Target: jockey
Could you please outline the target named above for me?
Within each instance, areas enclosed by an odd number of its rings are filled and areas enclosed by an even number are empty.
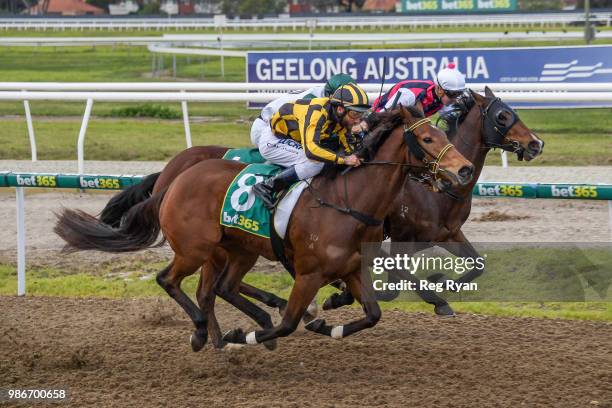
[[[456,68],[455,64],[451,63],[439,71],[434,80],[405,80],[400,82],[395,85],[388,91],[375,100],[373,106],[373,111],[379,112],[393,109],[398,106],[415,106],[421,109],[427,118],[446,106],[455,102],[465,89],[465,76]]]
[[[275,203],[273,195],[288,187],[295,182],[312,177],[321,172],[325,163],[342,164],[355,167],[361,164],[360,159],[354,154],[347,140],[347,133],[362,120],[363,114],[370,108],[367,95],[358,85],[351,83],[337,89],[330,98],[326,97],[309,100],[300,100],[282,105],[272,118],[271,127],[263,132],[259,141],[260,152],[266,160],[287,168],[275,176],[255,185],[252,191],[260,197],[268,208],[272,209]],[[336,152],[341,146],[345,154]]]
[[[325,84],[313,87],[304,91],[294,93],[290,92],[267,104],[262,110],[258,118],[253,122],[250,135],[252,144],[257,146],[262,133],[265,129],[270,127],[270,121],[273,115],[278,111],[280,107],[286,103],[295,101],[299,99],[310,99],[324,97],[330,97],[340,86],[356,82],[349,74],[336,74],[329,79]]]

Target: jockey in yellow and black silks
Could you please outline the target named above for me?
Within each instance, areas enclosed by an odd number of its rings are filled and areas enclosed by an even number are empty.
[[[251,128],[251,141],[255,146],[259,147],[259,140],[261,136],[270,125],[271,118],[284,104],[302,99],[311,99],[323,97],[330,97],[340,86],[355,82],[351,76],[342,73],[331,76],[325,84],[318,85],[302,91],[296,91],[290,92],[281,96],[267,104],[261,111],[259,116],[254,121]]]
[[[347,139],[347,133],[360,122],[364,113],[370,108],[367,93],[353,82],[337,89],[332,96],[307,100],[300,100],[283,105],[272,117],[269,131],[261,135],[259,146],[260,152],[266,160],[287,168],[277,175],[253,187],[253,192],[261,198],[266,206],[271,209],[275,204],[273,195],[297,181],[315,176],[320,172],[326,162],[354,166],[361,165],[359,158],[352,152]]]

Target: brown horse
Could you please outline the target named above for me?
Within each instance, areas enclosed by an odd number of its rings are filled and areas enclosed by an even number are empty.
[[[529,161],[542,153],[544,144],[518,117],[515,111],[496,97],[487,86],[484,97],[475,92],[464,95],[458,106],[460,116],[450,126],[448,134],[450,139],[461,153],[475,165],[475,176],[470,183],[442,194],[431,194],[423,184],[408,179],[393,205],[393,209],[385,221],[386,234],[395,242],[412,242],[411,248],[416,251],[437,245],[460,257],[479,258],[479,254],[462,232],[461,228],[470,215],[473,189],[482,171],[488,152],[493,148],[500,148],[517,154],[519,160],[525,159]],[[424,300],[433,305],[436,314],[446,316],[455,315],[453,311],[445,300],[432,291],[424,290],[417,290],[417,294]],[[350,304],[354,301],[349,292],[345,291],[341,294],[335,294],[325,302],[324,309],[330,309]],[[457,282],[471,282],[484,272],[484,268],[475,267],[461,276]],[[419,280],[412,274],[398,272],[390,275],[389,280],[394,282],[400,279]],[[388,301],[397,298],[399,291],[382,293],[377,292],[378,299]],[[435,276],[439,281],[444,276]]]
[[[350,215],[359,214],[381,222],[390,211],[390,206],[408,174],[407,170],[433,171],[438,185],[463,185],[470,181],[473,170],[472,165],[449,144],[444,132],[428,124],[428,120],[416,117],[414,111],[400,110],[383,116],[381,124],[369,135],[364,143],[371,161],[366,165],[334,178],[317,177],[298,201],[285,239],[287,256],[295,268],[295,282],[281,324],[269,328],[269,314],[263,330],[245,334],[239,329],[228,332],[224,337],[227,342],[255,344],[286,336],[293,332],[306,309],[320,287],[338,279],[345,281],[351,293],[364,307],[365,317],[344,326],[330,327],[321,320],[314,321],[306,328],[324,335],[341,338],[375,325],[380,317],[380,309],[376,301],[369,275],[360,273],[361,242],[382,240],[382,229],[380,225],[365,223]],[[98,250],[110,252],[136,251],[154,245],[160,230],[175,253],[172,263],[157,275],[157,282],[184,308],[196,327],[191,339],[192,349],[199,350],[206,343],[209,307],[214,291],[241,310],[264,316],[268,314],[238,293],[240,282],[259,256],[275,259],[270,240],[218,224],[219,215],[227,188],[244,166],[240,163],[222,160],[205,160],[181,173],[169,187],[133,207],[126,215],[119,228],[111,228],[94,217],[78,211],[64,210],[59,217],[55,230],[66,242],[69,250]],[[180,288],[181,281],[206,263],[211,266],[208,279],[202,284],[201,310]],[[413,152],[408,150],[408,145],[434,160],[428,167],[414,165]],[[341,213],[328,206],[321,206],[321,201],[351,207],[351,213]],[[225,261],[216,258],[221,250]]]
[[[541,154],[544,144],[518,117],[515,111],[496,97],[487,86],[484,97],[474,91],[464,96],[457,105],[461,115],[460,124],[453,121],[449,135],[456,144],[457,149],[475,165],[476,174],[471,183],[448,194],[432,194],[424,184],[409,179],[395,202],[386,222],[386,233],[395,242],[443,243],[447,242],[460,243],[446,248],[460,256],[479,256],[460,229],[470,215],[473,187],[483,169],[486,156],[491,148],[499,148],[516,153],[519,159],[531,160]],[[214,146],[200,146],[187,149],[176,155],[166,166],[162,172],[149,175],[141,183],[121,192],[111,199],[101,214],[101,220],[109,225],[118,226],[123,215],[134,205],[166,187],[182,172],[203,160],[222,157],[230,148]],[[241,293],[256,299],[271,307],[284,308],[287,303],[283,299],[243,283],[241,287]],[[417,293],[422,299],[434,306],[434,311],[440,315],[451,317],[454,313],[447,302],[432,291],[418,289]],[[330,297],[324,308],[333,308],[353,303],[349,292]],[[484,270],[476,267],[459,278],[461,282],[469,282],[481,275]],[[388,292],[380,296],[378,300],[391,300],[399,294]],[[404,274],[403,279],[414,280],[414,275]]]

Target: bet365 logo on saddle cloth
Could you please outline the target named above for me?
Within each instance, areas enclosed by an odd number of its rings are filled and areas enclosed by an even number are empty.
[[[253,185],[260,182],[277,173],[281,168],[277,166],[264,164],[251,164],[241,171],[235,178],[230,185],[226,193],[220,216],[220,222],[223,226],[240,229],[262,237],[270,238],[270,214],[261,201],[252,191]]]

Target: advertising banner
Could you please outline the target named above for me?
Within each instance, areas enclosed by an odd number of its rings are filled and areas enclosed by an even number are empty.
[[[385,83],[389,85],[407,79],[433,79],[438,70],[452,62],[465,74],[467,83],[507,83],[534,82],[553,83],[612,82],[612,45],[595,46],[494,48],[480,49],[433,49],[369,51],[349,51],[249,52],[247,56],[247,81],[252,83],[265,82],[289,82],[322,83],[336,73],[349,73],[360,84],[381,84],[384,69]],[[542,107],[563,106],[556,103],[529,103],[530,106]],[[582,106],[578,102],[570,106]],[[512,106],[522,106],[517,103]]]
[[[517,9],[517,0],[401,0],[401,11],[411,13],[417,12],[426,13],[434,13],[438,12],[442,13],[459,12],[463,13],[468,12],[484,12],[511,11]]]

